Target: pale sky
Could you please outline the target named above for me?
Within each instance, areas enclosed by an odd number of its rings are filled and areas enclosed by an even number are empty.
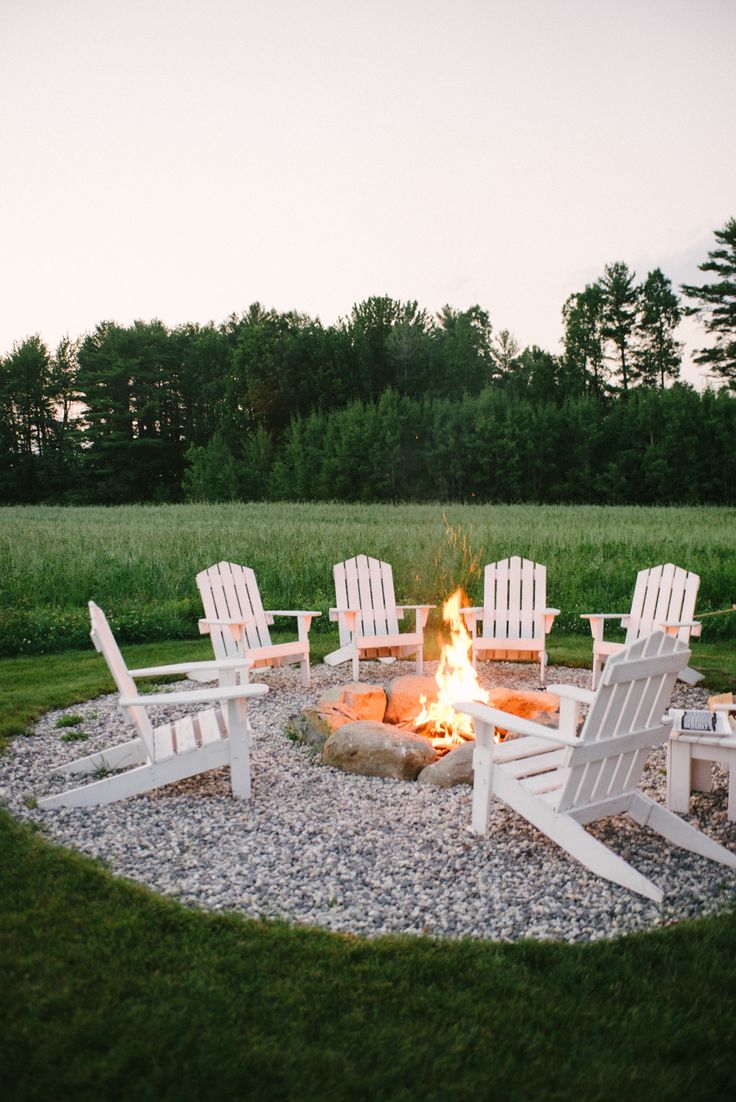
[[[370,294],[417,300],[425,308],[484,306],[496,329],[509,328],[520,342],[560,351],[562,305],[567,296],[602,274],[605,263],[624,259],[642,278],[657,265],[676,283],[693,279],[713,242],[713,231],[736,214],[736,0],[151,0],[0,0],[0,354],[34,331],[54,346],[65,332],[78,337],[102,320],[221,321],[257,300],[278,310],[297,309],[330,323]],[[703,334],[691,321],[681,335],[699,347]]]

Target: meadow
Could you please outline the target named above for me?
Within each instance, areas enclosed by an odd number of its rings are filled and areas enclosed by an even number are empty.
[[[398,600],[440,602],[459,584],[475,602],[481,597],[483,564],[516,553],[548,565],[548,602],[561,609],[554,635],[588,635],[588,625],[579,619],[581,612],[628,610],[637,570],[670,560],[702,575],[697,613],[728,608],[736,598],[736,509],[709,507],[622,507],[497,505],[236,504],[88,507],[11,507],[0,509],[0,656],[45,653],[88,645],[87,601],[92,598],[104,608],[123,643],[195,638],[200,607],[195,581],[197,571],[224,558],[254,567],[266,607],[328,609],[334,602],[331,571],[333,563],[362,551],[393,563]],[[707,619],[703,640],[736,639],[736,614]],[[325,615],[314,626],[317,633],[331,630]]]

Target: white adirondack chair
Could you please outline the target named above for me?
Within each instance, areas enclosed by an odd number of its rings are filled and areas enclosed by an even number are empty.
[[[96,649],[103,654],[118,689],[126,721],[137,732],[134,738],[111,748],[76,760],[60,768],[59,772],[73,776],[126,769],[40,800],[37,805],[43,809],[101,805],[146,792],[161,786],[225,765],[230,765],[232,795],[246,799],[250,798],[250,731],[246,708],[247,698],[266,694],[267,685],[246,683],[246,663],[243,659],[179,664],[128,670],[105,616],[99,607],[90,601],[91,635]],[[210,680],[221,677],[218,688],[139,695],[134,678],[195,673],[204,670]],[[154,729],[148,714],[150,707],[211,703],[220,705]]]
[[[487,833],[491,799],[495,794],[594,873],[661,903],[663,891],[584,829],[585,824],[607,816],[626,813],[679,846],[736,868],[736,856],[637,789],[650,749],[667,739],[671,720],[664,718],[677,675],[691,655],[685,644],[659,631],[636,641],[608,660],[597,693],[564,685],[550,686],[549,690],[560,697],[560,725],[557,731],[478,703],[457,703],[454,707],[474,718],[476,735],[472,820],[473,832]],[[494,740],[496,726],[524,736],[498,745]],[[581,704],[590,706],[580,734],[576,734]]]
[[[545,641],[560,610],[546,607],[546,566],[516,556],[486,565],[484,573],[484,595],[482,607],[461,609],[468,630],[472,638],[472,660],[475,668],[478,658],[513,661],[539,658],[541,683],[545,683],[547,657]],[[478,634],[479,625],[483,631]]]
[[[223,561],[199,573],[196,579],[206,616],[198,621],[200,634],[210,634],[216,658],[247,658],[254,668],[276,667],[299,662],[303,685],[310,686],[309,642],[308,635],[312,619],[320,615],[320,611],[294,610],[264,610],[254,571],[250,568]],[[297,617],[298,640],[292,642],[272,643],[269,630],[276,616]]]
[[[675,636],[687,645],[691,635],[700,636],[701,624],[693,619],[700,577],[670,563],[639,571],[637,577],[630,612],[626,614],[581,614],[581,618],[589,620],[593,642],[592,689],[596,689],[603,661],[637,639],[659,629]],[[605,620],[618,620],[626,630],[625,643],[604,641]],[[688,666],[680,672],[679,679],[693,685],[701,681],[703,676]]]
[[[359,662],[361,658],[387,660],[416,654],[416,671],[421,675],[423,667],[423,634],[429,612],[435,605],[396,605],[392,569],[390,564],[362,555],[334,565],[333,571],[336,593],[336,608],[330,608],[330,620],[338,623],[341,648],[325,656],[325,662],[334,665],[352,659],[353,679],[359,681]],[[407,610],[415,610],[415,632],[399,632],[398,621]]]

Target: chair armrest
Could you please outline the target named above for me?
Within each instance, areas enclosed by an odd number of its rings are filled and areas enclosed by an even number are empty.
[[[308,645],[308,636],[313,618],[321,616],[321,612],[314,610],[271,610],[266,613],[267,623],[272,624],[276,616],[297,618],[297,624],[299,640],[306,645]]]
[[[330,608],[329,613],[329,618],[331,622],[337,621],[342,617],[355,618],[360,612],[360,608]]]
[[[205,624],[217,626],[244,626],[245,624],[255,622],[253,618],[241,618],[236,619],[214,618],[212,619],[200,618],[198,622],[200,624]]]
[[[265,615],[292,617],[298,617],[307,616],[311,618],[321,616],[321,612],[314,610],[268,610]]]
[[[477,633],[477,621],[479,616],[482,620],[484,608],[476,606],[472,607],[459,608],[459,612],[465,622],[465,626],[471,637],[475,638]]]
[[[120,697],[120,704],[124,706],[159,706],[202,703],[224,701],[264,695],[270,690],[263,682],[245,685],[179,692],[153,694],[131,697]]]
[[[213,619],[199,618],[198,625],[200,634],[210,634],[210,628],[215,626],[224,627],[229,627],[235,639],[241,636],[243,631],[247,624],[256,622],[252,618],[246,619],[241,618],[236,620],[232,619]]]
[[[562,698],[566,698],[575,700],[582,704],[588,705],[592,703],[596,695],[595,691],[572,685],[562,684],[547,685],[547,691]]]
[[[397,606],[397,613],[398,617],[403,619],[404,613],[411,610],[415,610],[415,619],[417,631],[423,631],[430,611],[436,607],[436,605],[430,604],[423,604],[417,605],[408,604]]]
[[[580,618],[588,620],[592,636],[595,641],[602,641],[604,632],[604,621],[611,619],[618,619],[624,627],[630,617],[630,613],[620,614],[608,613],[606,614],[580,614]]]
[[[658,621],[659,626],[665,630],[667,634],[673,634],[680,628],[686,627],[691,629],[690,634],[697,637],[701,635],[702,624],[698,621]]]
[[[128,671],[133,678],[140,678],[173,674],[185,674],[191,672],[210,670],[216,671],[246,669],[252,667],[253,663],[248,659],[236,657],[227,659],[171,664],[163,666],[134,669]]]
[[[546,608],[544,613],[545,621],[545,634],[549,634],[552,628],[555,617],[560,614],[560,609],[554,608]]]
[[[453,702],[452,706],[455,710],[470,716],[474,719],[489,726],[498,727],[523,735],[538,737],[547,741],[568,746],[575,746],[580,745],[580,740],[576,737],[564,734],[558,730],[554,730],[535,722],[480,703],[472,702]]]

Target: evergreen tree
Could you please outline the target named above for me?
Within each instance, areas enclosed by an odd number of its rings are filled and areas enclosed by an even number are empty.
[[[499,331],[492,344],[492,353],[499,378],[502,382],[509,377],[513,371],[520,349],[519,344],[509,330],[505,329]]]
[[[187,501],[218,502],[236,500],[240,495],[240,473],[238,464],[230,451],[221,433],[217,431],[205,447],[192,446],[186,453],[188,465],[184,473],[182,487]]]
[[[432,332],[435,355],[435,367],[430,378],[425,381],[424,393],[459,396],[464,393],[477,394],[499,373],[492,349],[492,328],[488,313],[475,305],[464,311],[457,311],[446,304],[437,315],[437,322]]]
[[[675,340],[674,332],[681,319],[678,296],[672,290],[671,282],[658,268],[649,273],[640,290],[639,343],[636,351],[638,377],[646,385],[664,387],[667,379],[677,379],[680,371],[682,344]]]
[[[609,348],[609,356],[615,364],[622,390],[626,393],[631,385],[634,359],[633,342],[636,332],[639,303],[639,291],[635,284],[635,275],[624,262],[616,262],[605,267],[603,276],[598,284],[601,294],[601,333]]]
[[[604,345],[602,329],[602,292],[599,284],[588,284],[584,291],[571,295],[563,305],[564,338],[564,355],[561,370],[561,378],[566,395],[573,395],[591,391],[597,397],[601,397],[606,391],[607,371],[604,358]]]
[[[714,338],[713,346],[699,350],[694,361],[710,369],[736,390],[736,218],[730,218],[722,228],[714,232],[719,246],[708,253],[708,259],[698,267],[700,271],[713,274],[716,278],[699,286],[685,284],[681,287],[685,295],[695,301],[697,305],[689,308],[686,313],[698,316],[709,334]]]

